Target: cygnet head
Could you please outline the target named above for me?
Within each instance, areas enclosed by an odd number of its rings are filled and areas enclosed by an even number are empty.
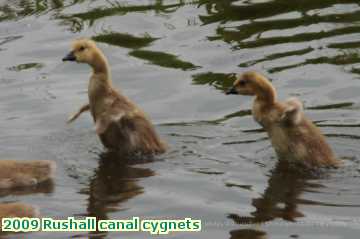
[[[92,65],[95,60],[96,54],[98,54],[99,50],[96,45],[94,41],[84,38],[80,38],[82,39],[76,39],[72,44],[71,51],[61,60],[66,61],[75,61],[79,63],[88,63],[86,64]]]
[[[233,85],[226,93],[226,94],[230,94],[251,95],[255,95],[261,93],[262,90],[273,90],[273,89],[270,82],[267,78],[260,74],[256,72],[252,71],[249,71],[242,74],[238,74],[236,75],[236,79]]]

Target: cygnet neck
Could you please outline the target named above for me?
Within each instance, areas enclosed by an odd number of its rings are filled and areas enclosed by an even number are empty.
[[[107,60],[103,53],[99,50],[97,49],[94,54],[93,61],[90,65],[91,66],[93,70],[93,74],[100,76],[97,78],[104,80],[106,83],[111,84],[111,77],[110,68]]]
[[[257,86],[256,89],[256,100],[261,102],[267,105],[271,105],[275,103],[277,99],[276,92],[275,88],[272,86],[270,82],[263,82]]]

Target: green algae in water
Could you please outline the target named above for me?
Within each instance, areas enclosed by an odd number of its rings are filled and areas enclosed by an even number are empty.
[[[164,67],[171,68],[186,70],[193,70],[199,67],[189,62],[183,61],[181,60],[175,55],[170,54],[162,52],[155,51],[141,50],[136,50],[131,52],[130,51],[129,55],[137,58],[149,61],[150,63]]]
[[[38,70],[39,69],[43,67],[44,67],[44,65],[40,63],[23,63],[25,64],[20,64],[16,66],[9,67],[8,70],[13,71],[19,72],[20,71],[26,70],[33,69],[33,68]]]
[[[125,15],[129,13],[138,12],[142,12],[153,11],[157,13],[169,14],[175,11],[180,7],[184,6],[187,2],[181,1],[179,3],[166,5],[161,2],[156,1],[156,4],[144,5],[132,5],[122,4],[115,2],[111,3],[109,7],[101,7],[95,8],[89,11],[85,12],[76,13],[71,15],[65,15],[60,17],[63,19],[72,22],[76,19],[80,19],[80,21],[88,21],[91,27],[95,21],[105,17],[113,16],[118,15]]]
[[[233,77],[233,74],[217,73],[209,72],[204,73],[196,74],[192,76],[193,80],[193,84],[202,85],[209,85],[213,86],[218,89],[223,90],[227,89],[228,87],[232,86],[233,83],[235,79],[235,77]]]
[[[135,49],[144,47],[148,46],[154,41],[158,39],[159,38],[153,38],[149,36],[138,37],[125,33],[110,32],[110,33],[101,34],[96,36],[92,37],[92,39],[98,42],[101,42],[109,44],[126,48],[130,48]]]
[[[311,59],[307,59],[303,62],[291,65],[289,65],[278,67],[274,67],[267,70],[271,73],[281,72],[282,71],[307,65],[325,64],[338,65],[347,65],[351,64],[360,63],[360,58],[359,53],[355,52],[348,52],[346,53],[342,53],[341,55],[331,56],[333,57],[324,56],[316,58]]]
[[[333,104],[323,105],[315,106],[311,107],[307,107],[307,109],[316,110],[320,110],[337,109],[345,109],[350,107],[354,105],[354,103],[352,102],[344,102],[342,103]]]
[[[283,52],[279,53],[275,53],[267,56],[261,59],[256,60],[252,61],[245,62],[238,65],[240,67],[249,67],[262,62],[275,60],[291,56],[300,56],[308,53],[313,51],[314,50],[312,47],[308,47],[308,48],[298,50]]]

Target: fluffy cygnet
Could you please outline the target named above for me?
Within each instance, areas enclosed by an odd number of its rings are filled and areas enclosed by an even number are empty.
[[[147,154],[158,154],[166,152],[166,145],[159,137],[150,121],[144,112],[125,96],[115,89],[112,83],[110,69],[107,59],[102,52],[96,45],[94,41],[87,39],[76,39],[72,45],[71,52],[62,61],[74,61],[90,65],[93,71],[89,81],[88,90],[89,103],[84,105],[74,115],[69,118],[68,122],[72,122],[84,112],[90,110],[95,123],[96,132],[104,146],[109,149],[119,151],[128,154],[136,153]]]
[[[232,87],[227,92],[227,94],[235,94],[255,96],[252,109],[252,113],[254,118],[267,132],[274,148],[281,160],[287,160],[291,162],[299,162],[309,167],[332,166],[337,166],[341,162],[335,158],[332,150],[320,130],[304,115],[302,103],[297,98],[291,98],[283,102],[278,101],[276,95],[276,91],[269,80],[261,74],[251,71],[237,75],[237,78]]]

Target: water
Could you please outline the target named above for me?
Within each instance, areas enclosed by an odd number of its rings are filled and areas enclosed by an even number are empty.
[[[0,113],[0,152],[3,158],[26,159],[51,159],[58,163],[58,171],[54,183],[25,191],[0,192],[1,201],[21,201],[39,206],[43,215],[55,218],[65,218],[71,216],[96,216],[102,219],[123,219],[138,216],[145,218],[197,218],[203,221],[203,230],[199,233],[173,233],[163,238],[348,238],[358,238],[360,207],[360,149],[360,93],[360,3],[355,0],[276,0],[218,1],[206,0],[158,1],[22,0],[2,0],[0,4]],[[95,134],[92,119],[86,114],[73,124],[65,125],[66,118],[87,100],[87,86],[89,71],[87,66],[60,62],[67,52],[72,38],[93,37],[108,57],[112,68],[114,84],[139,105],[150,115],[163,138],[172,146],[169,153],[152,162],[134,162],[116,161],[113,155],[105,154]],[[344,160],[346,166],[317,177],[310,177],[296,173],[287,174],[276,166],[277,159],[266,135],[252,119],[250,110],[252,100],[244,96],[226,96],[222,91],[231,84],[230,73],[244,71],[249,69],[258,70],[272,79],[281,99],[291,96],[300,97],[304,102],[307,114],[321,127],[338,156]],[[3,238],[149,238],[148,233],[94,233],[71,232],[67,233],[33,233],[25,235],[8,235]]]

